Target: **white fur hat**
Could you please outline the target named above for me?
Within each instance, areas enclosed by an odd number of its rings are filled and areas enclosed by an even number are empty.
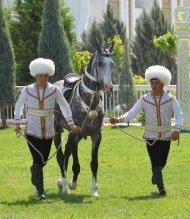
[[[148,84],[149,82],[150,84],[151,79],[157,78],[158,79],[165,85],[163,86],[168,86],[170,85],[171,77],[171,73],[168,69],[163,66],[157,65],[153,66],[150,66],[150,67],[146,69],[145,74],[145,78]]]
[[[54,75],[55,67],[54,62],[52,60],[48,59],[40,58],[38,58],[34,60],[30,63],[29,67],[31,75],[34,77],[39,74],[49,74],[49,76],[50,76]]]

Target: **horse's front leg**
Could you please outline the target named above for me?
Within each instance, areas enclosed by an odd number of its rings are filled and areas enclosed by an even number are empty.
[[[80,140],[77,134],[75,135],[77,136],[73,137],[72,141],[73,139],[72,144],[72,150],[73,162],[72,169],[73,173],[73,177],[72,182],[71,180],[69,184],[68,184],[70,189],[73,190],[75,190],[77,187],[77,182],[78,176],[80,172],[80,166],[78,156],[78,143]]]
[[[67,174],[65,170],[64,163],[64,156],[61,146],[57,152],[56,156],[58,165],[59,165],[62,177],[57,181],[58,187],[62,188],[62,192],[66,194],[70,193],[69,192],[68,186],[67,183]],[[61,134],[62,128],[61,126],[57,124],[55,128],[55,132],[56,132],[54,140],[54,143],[57,149],[60,146],[61,142]]]
[[[94,133],[91,137],[92,141],[92,152],[91,154],[92,158],[91,163],[92,179],[92,196],[98,197],[99,196],[97,190],[98,190],[97,181],[98,162],[98,153],[99,147],[101,140],[102,137],[101,130],[98,130],[98,131]]]

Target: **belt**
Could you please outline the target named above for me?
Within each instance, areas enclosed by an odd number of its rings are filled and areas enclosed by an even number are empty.
[[[27,113],[28,115],[39,116],[39,117],[44,116],[44,117],[53,116],[53,109],[42,109],[44,110],[37,109],[27,108]]]
[[[171,124],[167,125],[160,126],[156,126],[148,124],[145,124],[145,129],[146,131],[157,132],[163,132],[170,131],[172,127],[171,128]]]

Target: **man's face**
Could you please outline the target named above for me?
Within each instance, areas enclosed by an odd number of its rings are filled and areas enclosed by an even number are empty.
[[[152,91],[159,92],[163,91],[164,84],[159,81],[161,80],[151,80],[150,83]]]
[[[48,81],[49,75],[47,74],[38,74],[37,76],[36,74],[36,79],[37,83],[41,84],[42,85],[47,83]]]

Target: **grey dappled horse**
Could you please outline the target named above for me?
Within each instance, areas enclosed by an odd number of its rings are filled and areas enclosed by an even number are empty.
[[[64,80],[59,81],[55,83],[63,90],[63,94],[66,98],[70,104],[75,125],[80,126],[82,130],[78,133],[71,132],[68,137],[68,140],[65,146],[65,150],[64,155],[60,147],[57,154],[57,161],[60,167],[62,176],[58,181],[58,185],[63,188],[64,194],[69,192],[68,186],[71,190],[76,189],[78,176],[80,172],[80,166],[78,158],[78,144],[81,139],[90,136],[92,141],[91,163],[92,179],[92,196],[98,196],[97,187],[98,154],[98,151],[102,136],[101,131],[104,116],[102,106],[100,91],[102,91],[105,93],[110,93],[112,90],[112,82],[111,77],[112,67],[114,63],[112,59],[111,52],[114,46],[114,42],[107,48],[101,48],[97,43],[97,51],[93,55],[89,62],[89,63],[82,78],[72,73],[67,75]],[[66,123],[64,118],[61,113],[55,113],[55,127],[56,133],[54,141],[56,148],[60,145],[61,139],[61,131],[63,127],[67,128]],[[72,164],[73,177],[72,181],[68,185],[67,181],[67,173],[68,161],[71,153],[73,157],[73,166]],[[66,94],[69,90],[73,90],[70,96]],[[67,84],[64,87],[63,84]]]

